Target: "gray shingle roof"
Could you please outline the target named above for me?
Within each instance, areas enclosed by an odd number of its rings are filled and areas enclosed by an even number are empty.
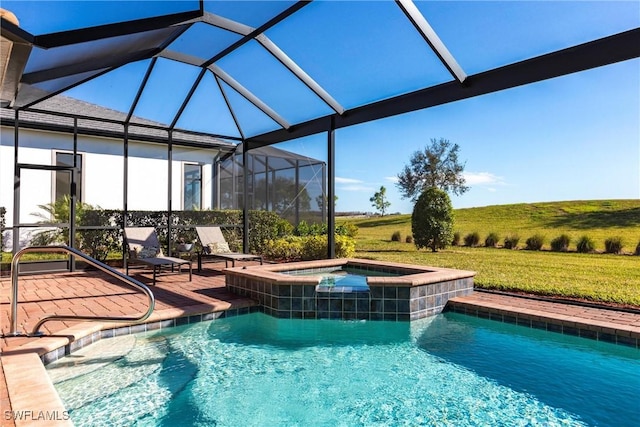
[[[24,127],[66,132],[73,132],[74,119],[68,116],[44,113],[44,111],[60,113],[71,116],[90,117],[90,118],[78,118],[78,129],[80,134],[97,135],[118,138],[124,138],[124,128],[123,124],[127,117],[125,113],[65,96],[59,95],[42,102],[33,107],[33,111],[28,110],[19,112],[20,127]],[[129,133],[131,139],[163,143],[168,142],[168,125],[133,116],[130,122]],[[174,130],[173,137],[174,143],[180,144],[206,146],[231,149],[235,148],[235,144],[206,134],[192,134]],[[3,125],[13,125],[15,119],[14,110],[7,108],[0,108],[0,117]],[[135,124],[153,126],[153,128],[139,126]]]

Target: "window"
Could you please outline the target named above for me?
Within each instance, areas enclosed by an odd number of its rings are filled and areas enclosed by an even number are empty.
[[[56,201],[59,200],[65,196],[69,196],[72,194],[71,183],[71,177],[72,171],[63,170],[63,171],[55,171],[55,187],[54,192]],[[83,163],[81,154],[76,154],[76,169],[74,178],[76,189],[76,200],[81,201],[83,200],[82,175],[82,165]],[[73,153],[55,152],[56,166],[60,166],[73,167]]]
[[[184,164],[184,176],[183,180],[184,184],[183,201],[183,210],[194,210],[201,209],[202,197],[202,166],[195,164]]]

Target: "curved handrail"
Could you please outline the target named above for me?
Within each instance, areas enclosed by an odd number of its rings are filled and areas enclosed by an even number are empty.
[[[32,335],[37,335],[40,327],[46,322],[53,320],[63,320],[108,321],[112,322],[133,323],[143,322],[152,314],[155,304],[155,299],[153,294],[149,288],[144,284],[81,252],[74,248],[62,245],[54,246],[35,246],[23,248],[15,254],[12,260],[12,267],[11,274],[12,282],[11,305],[11,326],[10,335],[15,336],[21,335],[17,330],[18,281],[19,272],[18,268],[20,259],[23,254],[31,252],[61,252],[70,254],[84,259],[87,263],[112,276],[142,290],[148,296],[149,306],[148,311],[140,317],[121,317],[99,316],[80,316],[48,315],[39,320],[33,330]]]

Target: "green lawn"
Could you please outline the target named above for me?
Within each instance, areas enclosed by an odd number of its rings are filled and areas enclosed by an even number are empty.
[[[561,253],[546,251],[533,251],[484,248],[450,247],[435,253],[423,250],[418,252],[413,244],[390,241],[393,231],[400,231],[403,237],[411,233],[410,214],[380,218],[350,220],[340,219],[357,225],[359,229],[357,240],[357,257],[471,270],[478,272],[475,281],[477,287],[586,299],[588,300],[640,306],[640,257],[628,255]],[[456,229],[464,232],[478,231],[483,239],[491,230],[503,235],[509,232],[519,232],[522,246],[527,237],[537,232],[544,233],[550,239],[562,233],[573,235],[585,234],[593,238],[601,250],[604,246],[604,238],[619,234],[627,242],[626,251],[631,253],[640,239],[640,201],[596,201],[592,202],[568,202],[527,205],[512,205],[456,210]]]
[[[601,201],[579,201],[502,205],[455,210],[455,220],[454,231],[460,232],[461,236],[474,232],[479,232],[482,241],[491,232],[498,233],[501,243],[507,234],[515,233],[520,236],[520,246],[524,246],[526,239],[536,233],[542,234],[547,240],[543,248],[549,248],[550,241],[562,233],[568,234],[572,239],[570,248],[575,250],[575,242],[582,234],[593,238],[597,250],[604,250],[604,240],[610,237],[620,236],[624,239],[624,252],[633,253],[640,240],[640,200],[603,200]],[[403,237],[411,233],[411,215],[399,215],[380,218],[348,220],[358,226],[365,238],[389,240],[394,231],[400,231]]]

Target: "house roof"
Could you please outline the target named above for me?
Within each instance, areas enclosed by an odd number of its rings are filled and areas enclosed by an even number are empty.
[[[121,139],[124,137],[124,123],[127,115],[118,111],[62,95],[46,99],[39,104],[38,108],[19,112],[19,119],[20,127],[72,133],[74,129],[74,117],[83,117],[77,120],[78,131],[83,134],[109,137]],[[165,143],[169,139],[165,124],[135,117],[129,128],[129,136],[134,139],[144,141]],[[209,148],[220,148],[232,150],[236,147],[233,143],[205,134],[174,131],[172,141],[178,144],[203,146]],[[15,122],[15,111],[7,108],[0,108],[0,117],[2,125],[13,126]]]

